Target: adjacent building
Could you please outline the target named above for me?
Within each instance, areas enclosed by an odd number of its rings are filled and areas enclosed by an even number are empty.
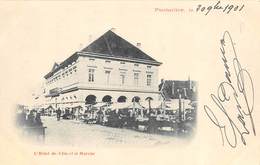
[[[50,72],[45,75],[44,92],[44,106],[47,107],[51,106],[55,109],[59,108],[69,107],[73,108],[79,106],[83,107],[86,105],[109,102],[143,102],[148,99],[157,100],[161,98],[158,88],[158,68],[162,64],[142,51],[139,47],[132,44],[122,38],[113,31],[109,30],[104,34],[85,48],[75,53],[61,63],[55,63]]]
[[[162,81],[159,86],[160,90],[165,101],[168,101],[181,98],[182,99],[186,99],[192,101],[197,101],[197,82],[189,79],[185,81],[179,80],[162,80]]]

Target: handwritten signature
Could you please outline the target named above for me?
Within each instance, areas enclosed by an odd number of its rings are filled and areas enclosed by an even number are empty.
[[[254,88],[252,79],[250,73],[246,69],[242,67],[240,62],[237,56],[236,50],[231,36],[229,32],[225,31],[220,41],[221,45],[220,49],[223,63],[225,71],[225,81],[221,82],[218,87],[217,94],[210,94],[212,100],[219,111],[213,111],[208,105],[204,105],[204,109],[207,116],[214,125],[219,128],[221,135],[223,146],[225,141],[233,148],[237,147],[238,139],[237,137],[239,137],[244,145],[248,144],[246,142],[245,135],[248,135],[253,131],[254,136],[256,136],[256,131],[253,118],[254,100]],[[233,54],[230,61],[226,58],[230,56],[228,56],[230,51]],[[233,64],[230,66],[229,64]]]

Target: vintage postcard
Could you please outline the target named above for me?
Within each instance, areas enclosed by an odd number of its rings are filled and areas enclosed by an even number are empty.
[[[0,143],[0,164],[9,165],[23,164],[28,165],[90,164],[153,165],[167,164],[204,165],[238,165],[243,164],[260,165],[260,114],[259,109],[260,59],[260,0],[244,1],[178,1],[171,1],[9,1],[0,2],[0,31],[1,103],[0,126],[1,130]]]

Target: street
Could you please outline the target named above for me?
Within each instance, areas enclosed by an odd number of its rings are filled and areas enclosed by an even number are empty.
[[[94,124],[86,124],[81,121],[71,120],[63,120],[57,121],[55,117],[50,117],[42,116],[43,125],[47,127],[46,132],[45,145],[66,146],[78,146],[101,147],[144,147],[167,146],[174,145],[186,142],[188,138],[172,136],[163,135],[155,134],[150,134],[145,132],[132,130],[124,128],[115,128]]]

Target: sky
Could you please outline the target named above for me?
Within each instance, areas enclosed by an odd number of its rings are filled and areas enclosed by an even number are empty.
[[[245,29],[253,31],[255,27],[243,24],[243,17],[231,17],[231,15],[218,20],[219,24],[212,24],[209,22],[214,22],[215,16],[207,16],[186,12],[183,13],[179,12],[172,13],[156,12],[155,8],[193,8],[197,4],[192,4],[188,5],[182,2],[170,3],[161,3],[155,2],[144,5],[137,2],[130,3],[116,2],[111,3],[99,2],[76,2],[78,3],[66,2],[61,3],[55,2],[51,3],[45,2],[39,3],[30,2],[26,3],[3,3],[0,8],[0,17],[4,20],[0,22],[0,48],[1,56],[5,59],[1,66],[7,76],[4,80],[5,85],[12,86],[12,90],[20,92],[19,98],[29,94],[43,82],[43,76],[49,72],[55,62],[60,63],[75,52],[87,46],[90,42],[94,40],[110,29],[115,28],[116,33],[134,45],[138,42],[142,44],[141,49],[149,55],[159,61],[163,63],[159,69],[159,80],[162,78],[170,80],[187,80],[189,76],[193,80],[200,80],[206,70],[200,68],[214,65],[216,57],[211,57],[212,54],[218,51],[219,37],[225,28],[232,28],[237,33],[245,34]],[[202,46],[207,44],[215,45],[214,47]],[[252,46],[257,46],[254,42],[252,42]]]

